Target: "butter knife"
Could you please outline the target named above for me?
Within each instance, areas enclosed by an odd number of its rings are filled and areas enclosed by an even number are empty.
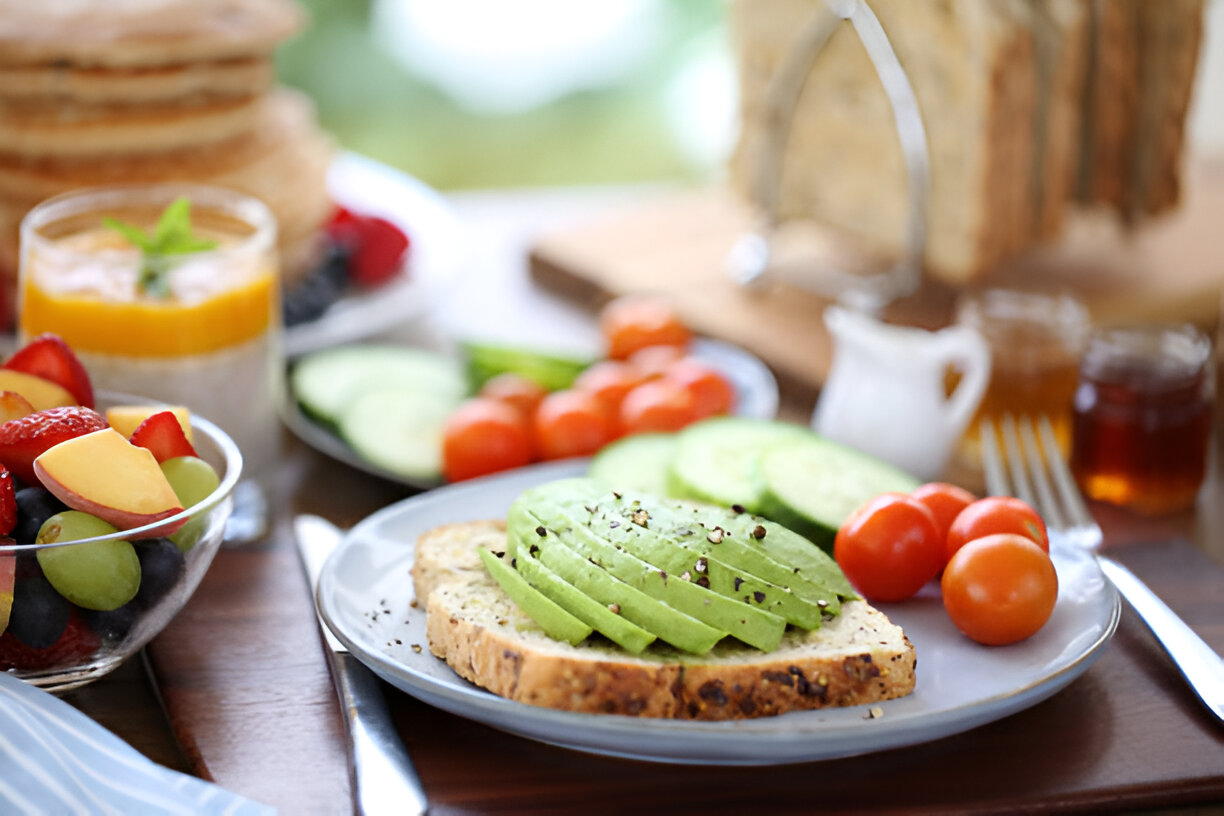
[[[346,731],[351,745],[351,774],[356,812],[360,814],[425,814],[428,807],[426,796],[410,759],[392,723],[378,678],[339,642],[320,618],[318,623],[326,648],[331,675],[341,703]],[[314,515],[300,515],[294,519],[294,533],[313,596],[323,564],[342,537],[342,531],[326,520]]]

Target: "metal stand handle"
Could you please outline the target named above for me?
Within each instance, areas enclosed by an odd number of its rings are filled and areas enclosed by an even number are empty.
[[[920,282],[926,242],[930,177],[928,148],[924,126],[910,82],[875,14],[864,0],[826,0],[826,5],[818,10],[801,30],[771,78],[766,91],[763,134],[750,167],[751,193],[763,212],[758,230],[740,238],[727,261],[731,277],[745,287],[761,283],[769,269],[771,258],[770,241],[779,222],[778,212],[785,147],[792,130],[795,108],[815,60],[839,25],[848,20],[864,45],[890,103],[907,170],[909,208],[904,255],[890,271],[874,275],[859,275],[828,267],[811,281],[813,290],[835,297],[849,307],[874,313],[888,303],[913,292]]]

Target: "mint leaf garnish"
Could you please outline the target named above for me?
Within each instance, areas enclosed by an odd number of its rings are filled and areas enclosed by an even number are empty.
[[[190,216],[190,202],[186,197],[180,197],[167,206],[150,234],[135,226],[111,217],[103,218],[103,225],[118,232],[141,251],[143,257],[136,284],[142,292],[157,297],[167,297],[171,293],[167,277],[172,265],[168,256],[206,251],[217,247],[217,240],[197,238],[192,231]]]

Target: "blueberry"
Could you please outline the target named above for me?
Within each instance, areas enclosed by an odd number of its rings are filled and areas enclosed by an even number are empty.
[[[46,520],[52,516],[67,509],[66,505],[44,488],[36,485],[19,489],[15,495],[18,512],[18,522],[11,534],[15,541],[22,544],[33,544],[36,540],[38,532]]]
[[[170,539],[162,537],[153,539],[133,541],[133,545],[141,565],[141,583],[136,595],[127,603],[113,610],[103,611],[81,609],[80,613],[92,630],[105,640],[116,642],[122,640],[128,633],[140,615],[161,600],[178,582],[184,570],[185,562],[183,554]]]
[[[71,613],[71,604],[53,588],[44,576],[33,553],[19,553],[14,586],[14,595],[8,629],[19,641],[35,649],[46,649],[56,642],[66,627]]]

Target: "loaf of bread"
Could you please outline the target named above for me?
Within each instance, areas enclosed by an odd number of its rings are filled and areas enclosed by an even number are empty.
[[[455,523],[431,530],[417,541],[413,575],[417,603],[426,606],[429,649],[466,679],[503,697],[538,706],[584,712],[686,719],[721,720],[777,715],[790,711],[872,703],[906,695],[914,689],[915,652],[902,630],[864,601],[846,601],[839,614],[814,631],[788,630],[779,648],[765,653],[726,638],[705,656],[693,656],[656,643],[637,656],[594,636],[574,646],[551,639],[505,593],[480,562],[478,547],[498,552],[506,549],[505,526],[500,521]]]
[[[930,177],[924,266],[930,277],[957,285],[982,277],[1004,260],[1059,235],[1072,205],[1109,205],[1130,224],[1178,204],[1185,118],[1196,74],[1203,0],[947,0],[943,2],[868,0],[913,88],[928,140]],[[891,108],[877,73],[852,25],[840,24],[811,66],[795,108],[782,161],[776,214],[784,221],[806,220],[830,226],[873,254],[897,259],[905,251],[910,202],[905,163]],[[767,102],[779,67],[796,45],[798,32],[828,10],[825,0],[736,0],[730,17],[740,71],[741,133],[729,166],[733,188],[755,205],[768,206],[759,193],[766,132],[779,121]]]

